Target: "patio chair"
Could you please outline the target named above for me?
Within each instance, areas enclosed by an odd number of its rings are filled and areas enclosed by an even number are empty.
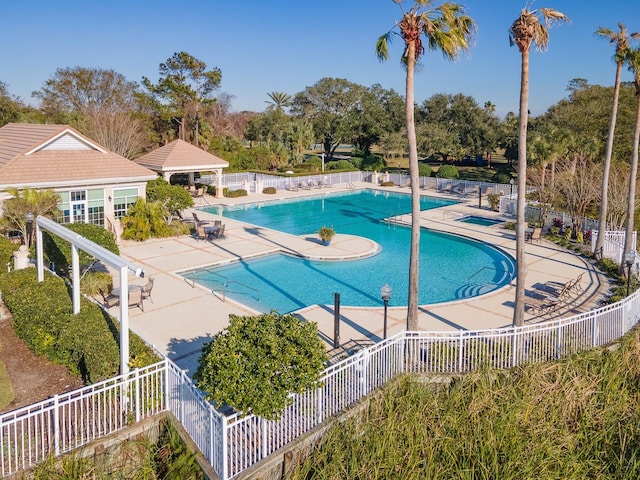
[[[142,288],[142,298],[143,300],[148,299],[153,303],[153,301],[151,297],[151,292],[153,288],[154,284],[154,279],[155,278],[151,277],[148,280],[147,284],[145,284]]]
[[[530,232],[525,232],[525,240],[531,242],[535,241],[539,243],[541,242],[541,240],[542,228],[538,227],[536,227]]]
[[[445,185],[441,186],[441,187],[439,190],[440,193],[451,193],[452,187],[452,186],[451,182],[447,182]]]
[[[208,240],[210,239],[209,235],[205,230],[204,226],[202,225],[197,225],[196,228],[196,239],[199,240]]]
[[[465,193],[465,185],[463,184],[457,184],[453,189],[453,193],[463,196]]]
[[[301,188],[305,190],[310,190],[311,188],[307,182],[306,180],[301,180],[300,185]]]
[[[142,293],[142,288],[137,288],[128,292],[128,308],[134,307],[138,307],[144,312]]]
[[[411,187],[411,179],[410,177],[405,180],[404,187]]]
[[[288,189],[288,190],[292,191],[296,191],[300,190],[298,188],[293,181],[290,181],[290,183]]]
[[[99,292],[103,299],[103,301],[102,305],[106,308],[108,309],[119,305],[120,300],[119,296],[114,295],[110,293],[106,294],[101,288]]]
[[[474,185],[470,187],[466,189],[465,188],[464,196],[474,196],[478,194],[480,189],[478,185]]]
[[[532,299],[527,301],[525,305],[527,312],[533,315],[543,315],[552,313],[560,307],[561,303],[559,300],[537,299]]]
[[[215,239],[224,238],[224,236],[225,224],[222,224],[215,234]]]

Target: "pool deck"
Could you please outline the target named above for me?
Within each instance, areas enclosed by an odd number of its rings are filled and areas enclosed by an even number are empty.
[[[187,236],[141,242],[122,241],[120,247],[121,255],[144,268],[147,277],[154,276],[155,282],[151,302],[146,300],[144,313],[135,307],[129,310],[131,329],[190,373],[196,368],[202,344],[227,326],[230,314],[247,315],[255,312],[221,295],[186,281],[178,272],[282,251],[314,259],[347,259],[372,255],[377,251],[378,245],[367,238],[337,234],[329,246],[323,246],[315,234],[296,236],[224,218],[225,238],[208,242]],[[562,284],[582,274],[583,293],[566,307],[557,311],[555,317],[568,316],[595,308],[610,288],[608,279],[583,258],[543,239],[540,243],[526,243],[526,291],[532,293],[541,292],[545,284],[552,281]],[[420,307],[419,329],[432,331],[471,330],[511,326],[515,293],[515,278],[511,285],[485,295],[469,299]],[[475,215],[491,218],[504,218],[484,205],[479,209],[477,197],[472,199],[459,198],[463,203],[421,212],[421,225],[428,228],[466,236],[493,244],[515,258],[515,232],[499,225],[483,226],[455,221],[463,215]],[[340,307],[340,350],[381,340],[383,334],[383,307]],[[333,344],[334,320],[333,292],[327,292],[327,305],[314,305],[295,312],[301,319],[316,322],[329,350]],[[214,205],[218,202],[226,205],[330,193],[346,189],[334,187],[320,190],[279,191],[274,195],[259,194],[237,199],[205,197],[199,200],[198,206]],[[406,327],[406,307],[393,307],[393,296],[389,303],[387,335],[392,336]],[[525,313],[526,324],[549,320],[550,316],[535,316]],[[198,211],[199,219],[220,219],[215,215]],[[408,188],[392,187],[383,190],[409,193]],[[425,190],[424,195],[457,198]],[[398,222],[409,221],[409,215],[393,218]],[[370,184],[361,183],[356,188],[377,188]],[[133,283],[145,283],[139,279],[129,279]],[[117,307],[110,312],[117,316]]]

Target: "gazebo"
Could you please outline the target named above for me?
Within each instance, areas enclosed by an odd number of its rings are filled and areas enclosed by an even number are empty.
[[[212,171],[216,176],[216,197],[221,199],[223,195],[222,178],[222,171],[229,166],[228,162],[180,139],[174,141],[138,158],[134,160],[138,164],[158,173],[162,175],[165,180],[169,181],[172,175],[178,173],[187,173],[189,177],[189,183],[193,185],[195,172]]]

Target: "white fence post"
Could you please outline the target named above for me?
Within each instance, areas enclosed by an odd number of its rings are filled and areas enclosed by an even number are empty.
[[[222,465],[221,480],[228,480],[229,476],[228,475],[229,466],[228,457],[228,448],[229,450],[228,441],[228,431],[227,419],[223,415],[221,424],[222,428]]]
[[[135,414],[136,422],[139,422],[141,419],[141,412],[142,406],[141,408],[140,391],[140,377],[139,372],[140,372],[139,368],[136,368],[134,373],[135,389]]]
[[[59,415],[59,396],[55,394],[53,399],[54,407],[54,455],[57,456],[60,454],[60,438]]]

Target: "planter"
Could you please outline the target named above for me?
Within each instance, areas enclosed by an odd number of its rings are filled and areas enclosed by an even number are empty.
[[[335,233],[334,229],[329,227],[323,226],[318,232],[318,234],[321,240],[323,245],[326,246],[330,245],[331,240],[335,234]]]

